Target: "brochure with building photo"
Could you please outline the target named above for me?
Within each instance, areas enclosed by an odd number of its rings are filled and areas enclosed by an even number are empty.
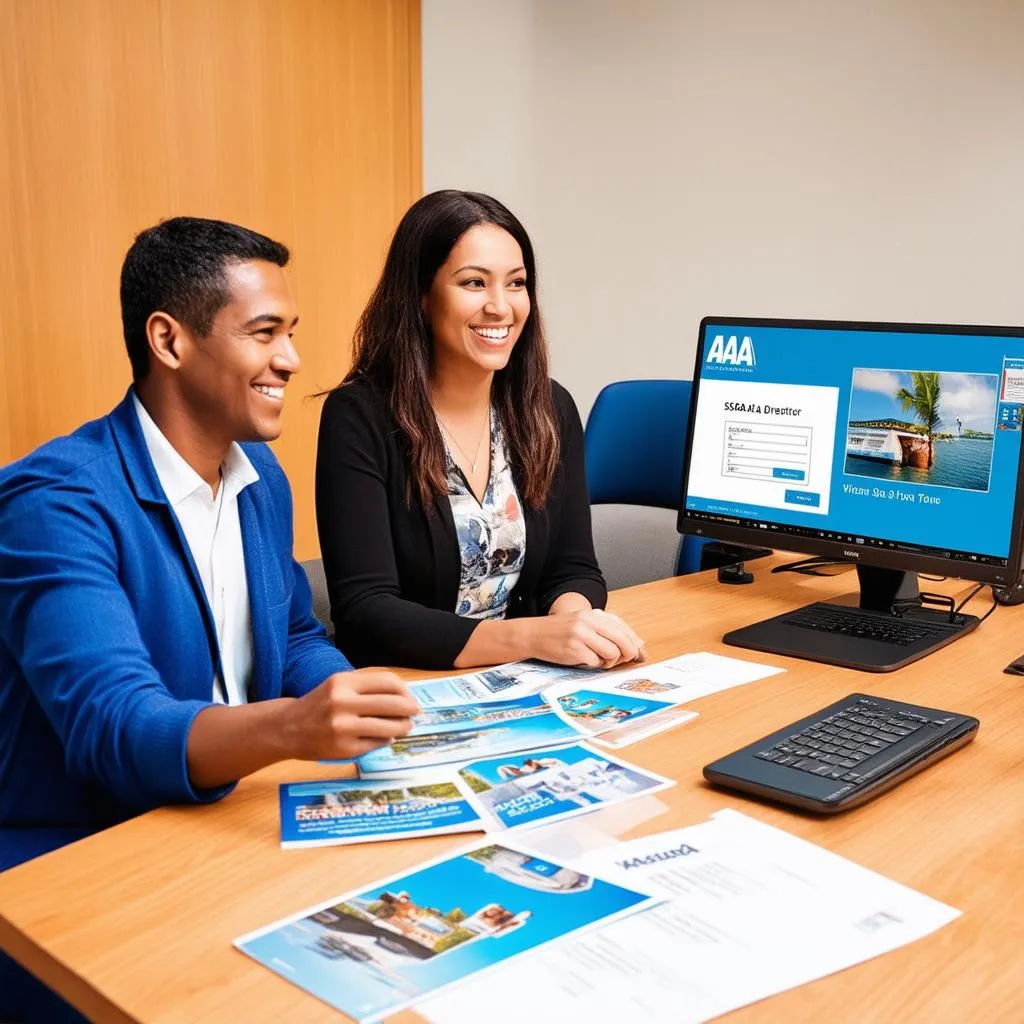
[[[613,884],[536,855],[518,843],[483,841],[413,870],[349,892],[235,940],[238,949],[278,975],[361,1022],[375,1021],[537,948],[656,905],[662,901],[625,885]]]
[[[590,812],[608,804],[659,791],[675,785],[674,781],[642,769],[579,742],[571,745],[474,761],[458,767],[458,775],[471,795],[470,800],[483,814],[494,819],[501,827],[510,828],[547,824]]]
[[[281,822],[281,846],[286,849],[380,841],[463,832],[486,831],[491,825],[491,819],[481,815],[457,773],[450,771],[442,775],[419,775],[414,779],[397,779],[393,781],[357,780],[333,780],[284,784],[279,787]]]
[[[419,769],[466,761],[477,758],[555,745],[579,739],[579,734],[570,722],[560,718],[542,696],[535,695],[507,701],[428,708],[415,717],[413,730],[406,736],[361,757],[357,761],[361,778],[404,775]]]
[[[585,679],[601,671],[548,664],[536,661],[524,661],[499,665],[492,668],[462,675],[434,679],[410,684],[409,689],[422,708],[499,701],[533,695],[556,683],[572,679]]]

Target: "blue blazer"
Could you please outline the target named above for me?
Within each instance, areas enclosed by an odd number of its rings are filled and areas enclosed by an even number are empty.
[[[112,413],[46,445],[0,471],[0,870],[161,804],[209,802],[225,795],[232,787],[203,792],[191,785],[186,768],[186,740],[194,716],[212,703],[212,685],[220,659],[215,626],[195,563],[150,459],[129,392]],[[332,645],[312,614],[310,590],[302,568],[292,559],[292,511],[289,485],[272,452],[263,444],[242,445],[261,478],[238,495],[252,623],[255,700],[304,695],[331,674],[352,667]]]

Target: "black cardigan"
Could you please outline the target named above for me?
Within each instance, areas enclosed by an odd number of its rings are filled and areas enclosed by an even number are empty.
[[[409,445],[391,413],[387,394],[366,382],[344,385],[326,398],[321,415],[316,468],[316,507],[319,536],[337,644],[354,665],[402,665],[437,669],[450,668],[479,621],[458,615],[455,610],[461,574],[460,553],[449,499],[435,499],[429,516],[415,495],[409,505]],[[546,506],[536,511],[523,500],[527,550],[520,578],[510,597],[507,616],[543,615],[560,594],[577,591],[600,609],[606,604],[607,589],[594,555],[580,416],[569,393],[555,382],[551,382],[562,448]],[[515,483],[522,494],[522,481],[513,466]]]

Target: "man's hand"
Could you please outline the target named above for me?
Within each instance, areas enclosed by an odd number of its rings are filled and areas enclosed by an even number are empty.
[[[288,746],[295,751],[293,757],[310,760],[339,760],[357,757],[407,734],[412,728],[412,718],[420,709],[403,682],[392,672],[374,669],[335,673],[309,693],[293,702],[289,708],[286,725]]]
[[[209,705],[196,715],[189,733],[186,754],[189,775],[193,785],[204,790],[226,785],[270,764],[286,759],[339,760],[357,757],[408,733],[419,707],[396,674],[376,669],[335,673],[302,698],[282,698],[237,706]]]

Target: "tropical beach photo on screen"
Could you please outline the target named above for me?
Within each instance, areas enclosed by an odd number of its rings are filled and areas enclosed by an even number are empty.
[[[845,474],[891,482],[980,491],[989,491],[996,416],[998,376],[993,374],[858,368],[853,373],[847,430]]]

